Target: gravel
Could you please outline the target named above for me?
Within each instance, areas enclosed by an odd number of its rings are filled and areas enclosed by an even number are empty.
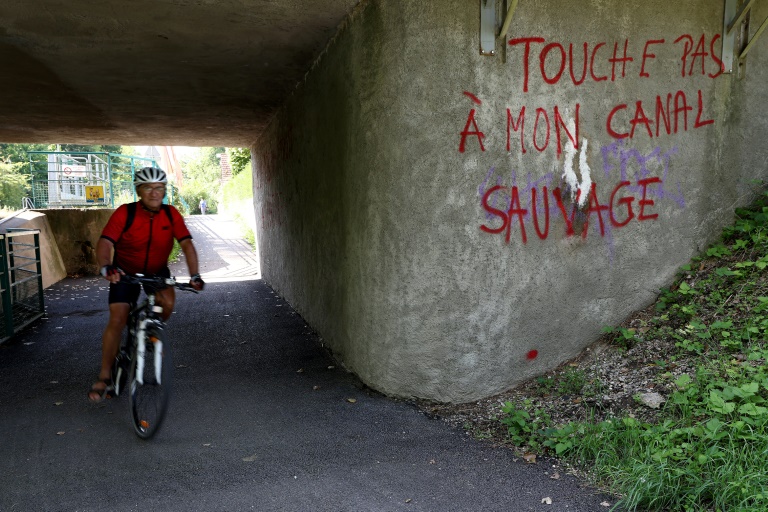
[[[513,446],[507,436],[507,429],[499,420],[503,416],[501,408],[507,401],[519,406],[528,401],[527,411],[543,411],[550,416],[553,426],[561,426],[573,421],[589,421],[597,422],[613,417],[633,417],[641,421],[653,422],[659,413],[661,406],[673,390],[675,380],[684,373],[692,375],[695,368],[693,360],[680,356],[679,351],[670,340],[643,339],[627,350],[609,342],[609,336],[604,336],[574,359],[546,374],[523,383],[501,394],[470,403],[452,404],[419,401],[415,404],[426,414],[440,418],[452,425],[463,428],[476,437],[524,453],[527,447]],[[625,323],[625,327],[636,329],[638,337],[642,337],[647,320],[651,315],[653,309],[649,308],[636,314]],[[668,359],[673,352],[679,356],[673,362]]]

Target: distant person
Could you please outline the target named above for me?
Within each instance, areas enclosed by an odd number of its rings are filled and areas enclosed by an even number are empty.
[[[196,290],[203,290],[204,283],[199,274],[197,253],[190,234],[182,216],[174,206],[162,204],[166,191],[167,176],[163,170],[152,167],[145,167],[136,172],[134,182],[139,202],[122,205],[113,213],[103,230],[96,247],[96,255],[102,276],[109,281],[109,320],[102,336],[102,362],[98,381],[89,389],[88,398],[93,402],[100,402],[115,389],[111,379],[111,369],[118,352],[122,331],[127,322],[131,303],[136,302],[141,291],[140,285],[120,282],[123,273],[170,277],[168,261],[175,238],[183,251],[190,276],[189,284]],[[162,318],[167,321],[175,306],[175,289],[170,287],[157,292],[156,301],[163,309]]]
[[[201,198],[199,205],[202,215],[206,215],[207,203],[204,198]]]

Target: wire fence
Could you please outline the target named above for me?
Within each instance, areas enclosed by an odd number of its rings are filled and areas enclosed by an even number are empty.
[[[113,208],[137,200],[133,184],[134,173],[139,169],[146,166],[157,166],[155,159],[111,153],[60,152],[30,151],[28,154],[31,179],[32,201],[34,208],[65,208],[100,207]],[[173,188],[168,199],[173,200]]]

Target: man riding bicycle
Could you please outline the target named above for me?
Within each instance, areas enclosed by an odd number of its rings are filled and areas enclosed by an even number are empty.
[[[109,283],[109,320],[102,336],[102,362],[98,381],[91,386],[87,396],[93,402],[100,402],[112,391],[111,370],[119,349],[122,330],[126,326],[131,304],[136,302],[141,291],[140,285],[120,282],[121,275],[125,273],[170,277],[168,261],[175,238],[183,251],[190,276],[190,285],[196,290],[202,290],[204,285],[199,273],[197,253],[190,234],[182,216],[174,206],[162,204],[166,193],[167,174],[159,168],[145,167],[136,172],[134,182],[139,201],[118,207],[108,221],[97,244],[96,254],[101,274]],[[156,303],[163,307],[162,320],[167,320],[173,311],[175,300],[175,289],[171,287],[156,291]]]

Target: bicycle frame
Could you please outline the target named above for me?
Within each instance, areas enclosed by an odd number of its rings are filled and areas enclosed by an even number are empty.
[[[123,275],[123,280],[130,283],[147,285],[145,290],[146,297],[143,301],[131,304],[128,320],[128,336],[126,350],[131,358],[136,357],[136,367],[137,383],[144,385],[144,371],[147,342],[149,337],[155,348],[153,361],[157,383],[161,384],[162,354],[162,340],[153,337],[147,333],[163,331],[165,327],[165,323],[160,316],[163,311],[163,307],[156,304],[156,291],[168,287],[174,287],[184,290],[196,292],[190,285],[179,283],[173,278],[153,277],[148,277],[138,274],[134,276]]]
[[[129,315],[129,322],[135,326],[134,339],[136,346],[134,352],[136,356],[136,379],[139,384],[145,384],[143,379],[146,353],[147,334],[151,329],[164,330],[164,322],[159,317],[164,308],[155,304],[155,292],[149,292],[147,296],[146,300],[132,309]],[[159,338],[150,342],[154,343],[154,364],[155,376],[158,384],[162,384],[161,372],[162,368],[162,358],[163,342]]]

